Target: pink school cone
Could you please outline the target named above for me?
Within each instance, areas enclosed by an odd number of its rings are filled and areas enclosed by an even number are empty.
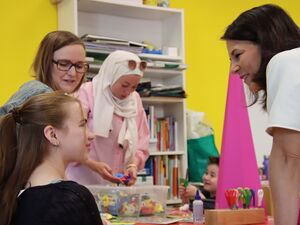
[[[252,136],[245,96],[242,80],[235,74],[231,74],[229,78],[227,99],[224,123],[222,143],[218,180],[216,200],[216,208],[229,208],[225,196],[225,190],[232,188],[245,187],[253,189],[256,193],[261,187]],[[255,202],[257,205],[257,196],[255,196]]]

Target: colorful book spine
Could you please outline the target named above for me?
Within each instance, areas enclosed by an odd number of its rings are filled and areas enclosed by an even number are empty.
[[[178,196],[178,161],[177,156],[175,156],[173,170],[173,180],[172,184],[173,188],[173,198],[177,198]]]

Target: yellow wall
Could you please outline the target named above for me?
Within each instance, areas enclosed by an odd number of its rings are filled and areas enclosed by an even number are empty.
[[[0,14],[1,33],[0,38],[0,48],[1,52],[0,57],[0,106],[18,89],[20,85],[29,80],[32,79],[30,71],[30,67],[41,39],[50,31],[57,29],[57,17],[56,6],[52,5],[49,0],[35,0],[23,1],[17,0],[19,1],[1,1]]]
[[[188,69],[186,75],[188,97],[187,102],[188,108],[197,111],[202,111],[206,113],[206,118],[211,124],[215,131],[217,147],[220,149],[227,90],[228,72],[229,62],[224,42],[219,40],[226,27],[231,21],[237,17],[240,12],[255,6],[267,3],[272,3],[279,4],[288,11],[298,24],[300,24],[300,7],[299,0],[275,0],[271,1],[255,0],[250,1],[234,0],[217,0],[213,1],[195,0],[171,0],[171,7],[180,8],[184,8],[185,12],[186,54],[186,61],[188,65]],[[57,28],[57,17],[56,7],[50,3],[50,0],[32,0],[28,1],[2,1],[0,9],[1,32],[0,39],[0,47],[1,51],[0,62],[1,73],[0,78],[0,105],[4,103],[15,90],[24,82],[31,79],[29,69],[36,51],[39,43],[46,33]]]
[[[185,24],[186,62],[188,65],[188,69],[186,73],[186,84],[188,97],[187,100],[187,108],[197,111],[202,111],[206,113],[206,118],[215,129],[216,142],[218,149],[220,149],[226,100],[229,63],[225,42],[219,40],[228,25],[243,11],[256,6],[268,3],[278,4],[288,11],[290,15],[294,18],[297,24],[300,25],[300,5],[299,0],[275,0],[271,1],[255,0],[248,1],[238,0],[216,0],[212,1],[196,0],[170,0],[173,8],[184,8],[185,12]]]

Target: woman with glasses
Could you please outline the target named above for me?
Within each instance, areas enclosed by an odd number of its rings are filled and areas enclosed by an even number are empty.
[[[24,101],[32,96],[42,93],[51,92],[54,90],[61,90],[67,93],[71,93],[77,90],[80,86],[84,78],[85,73],[89,67],[85,60],[85,48],[82,40],[75,35],[67,31],[55,31],[47,34],[41,42],[38,50],[32,65],[32,69],[35,79],[24,84],[20,88],[0,109],[0,116],[6,114],[14,107],[21,105]]]
[[[135,184],[137,171],[143,168],[146,160],[148,158],[149,132],[145,112],[139,94],[135,91],[146,67],[146,62],[142,61],[138,56],[132,53],[124,51],[115,51],[108,56],[103,63],[99,72],[91,82],[84,83],[76,94],[81,101],[84,109],[87,114],[88,126],[95,135],[89,154],[89,160],[85,165],[81,164],[70,165],[67,169],[67,176],[71,179],[83,184],[106,184],[108,181],[118,183],[123,181],[119,178],[115,177],[116,173],[122,173],[129,178],[127,185],[131,185]]]

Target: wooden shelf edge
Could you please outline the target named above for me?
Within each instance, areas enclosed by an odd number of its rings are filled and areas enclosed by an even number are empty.
[[[169,97],[153,96],[149,97],[142,97],[142,101],[145,103],[180,103],[184,102],[185,98]]]
[[[149,155],[152,156],[168,155],[183,155],[184,153],[184,151],[168,151],[164,152],[149,152]]]

